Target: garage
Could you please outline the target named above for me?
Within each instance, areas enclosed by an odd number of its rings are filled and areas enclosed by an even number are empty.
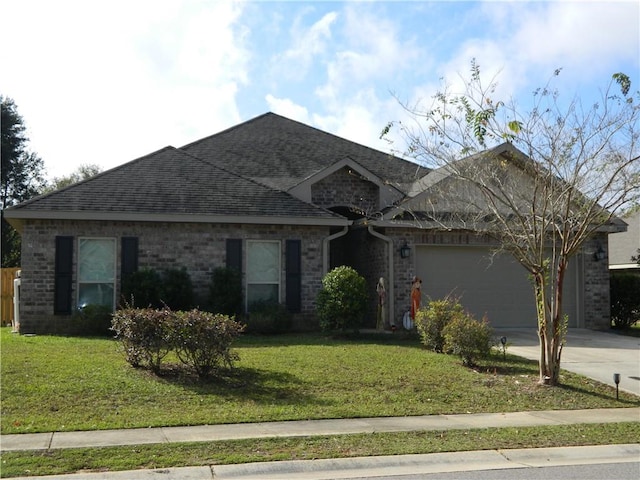
[[[417,246],[416,253],[416,273],[423,280],[422,289],[423,304],[430,299],[437,299],[452,295],[460,298],[461,304],[479,320],[486,314],[492,327],[537,327],[534,292],[527,271],[508,254],[494,255],[488,247],[452,246]],[[579,307],[577,281],[578,262],[574,261],[569,266],[565,281],[563,307],[564,312],[569,315],[569,327],[579,327]]]

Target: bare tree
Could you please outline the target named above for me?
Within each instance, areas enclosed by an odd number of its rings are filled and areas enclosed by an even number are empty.
[[[465,92],[456,94],[447,84],[434,96],[429,107],[403,105],[412,123],[390,122],[383,131],[383,137],[393,128],[398,129],[407,142],[409,154],[425,165],[437,169],[426,177],[425,194],[412,204],[414,222],[426,227],[470,230],[493,237],[503,251],[511,253],[531,275],[536,300],[538,331],[540,342],[539,374],[541,384],[558,384],[562,349],[564,345],[567,321],[562,312],[564,278],[570,260],[594,234],[611,231],[616,222],[615,214],[639,199],[640,193],[640,167],[638,138],[639,94],[630,95],[631,81],[624,73],[615,74],[598,103],[585,106],[577,96],[564,104],[550,84],[560,71],[556,71],[548,85],[534,92],[532,105],[528,111],[520,108],[515,100],[499,101],[494,98],[497,85],[494,78],[488,85],[483,84],[478,65],[472,60],[470,78],[465,81]]]

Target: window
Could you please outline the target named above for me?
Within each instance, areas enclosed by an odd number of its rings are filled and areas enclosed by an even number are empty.
[[[247,244],[247,305],[250,309],[251,304],[258,301],[266,301],[279,303],[280,299],[280,241],[253,241],[249,240]]]
[[[115,291],[116,247],[115,239],[101,238],[79,238],[78,265],[78,308],[82,308],[88,305],[103,305],[114,309]]]

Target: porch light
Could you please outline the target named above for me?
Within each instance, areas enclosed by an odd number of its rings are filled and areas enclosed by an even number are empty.
[[[598,247],[596,251],[594,252],[593,256],[595,261],[600,261],[605,259],[606,258],[606,254],[604,250],[601,245],[598,245]]]
[[[406,240],[404,244],[400,249],[400,254],[401,258],[408,258],[410,255],[411,248],[407,245]]]

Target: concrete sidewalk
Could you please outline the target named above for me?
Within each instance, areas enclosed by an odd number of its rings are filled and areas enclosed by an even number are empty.
[[[608,423],[640,421],[640,407],[625,408],[545,411],[418,416],[272,422],[182,427],[168,427],[114,430],[56,432],[4,435],[0,436],[0,451],[39,450],[92,447],[189,442],[205,442],[240,439],[336,435],[366,433],[466,429],[560,425],[579,423]]]

